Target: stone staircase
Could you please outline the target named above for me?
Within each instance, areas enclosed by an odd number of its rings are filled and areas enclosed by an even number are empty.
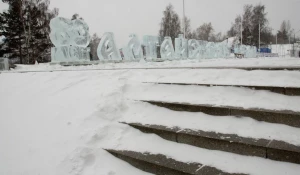
[[[280,140],[276,140],[267,137],[258,139],[249,137],[244,137],[237,134],[231,134],[216,132],[206,131],[201,128],[194,129],[188,128],[182,128],[178,126],[172,127],[162,124],[158,122],[154,124],[140,121],[128,122],[125,120],[120,122],[148,134],[155,134],[166,140],[180,144],[185,144],[197,147],[200,149],[215,150],[241,155],[247,158],[258,157],[271,161],[269,162],[277,161],[277,163],[286,162],[300,165],[300,145],[296,145]],[[300,112],[288,110],[273,110],[261,108],[245,108],[229,105],[223,105],[225,106],[206,104],[196,104],[177,101],[165,101],[160,99],[156,100],[139,99],[140,102],[150,104],[154,106],[178,112],[199,113],[203,113],[215,117],[232,116],[239,120],[243,120],[246,118],[251,118],[259,122],[274,126],[284,126],[290,128],[300,128]],[[111,154],[119,158],[144,171],[159,175],[186,175],[191,174],[195,175],[234,174],[252,174],[248,172],[227,172],[219,168],[203,164],[200,162],[184,162],[173,159],[167,155],[148,152],[142,152],[131,150],[125,150],[105,149]],[[292,98],[300,95],[300,87],[279,87],[257,86],[224,85],[215,83],[212,86],[232,86],[240,88],[249,88],[256,91],[261,90],[266,90],[272,92],[271,94],[280,94]],[[178,82],[170,83],[158,83],[170,86],[177,85],[182,86],[183,90],[187,87],[192,85],[203,86],[210,86],[212,85],[204,84],[186,84]],[[252,70],[250,67],[245,70]],[[189,121],[189,117],[184,120]],[[147,83],[156,83],[154,82],[144,82]],[[244,132],[242,128],[240,132]]]

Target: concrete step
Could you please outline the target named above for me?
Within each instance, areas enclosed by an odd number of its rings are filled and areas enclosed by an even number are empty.
[[[144,171],[158,175],[212,175],[216,174],[221,175],[243,175],[239,173],[227,173],[213,167],[203,165],[199,163],[188,162],[181,162],[173,159],[161,154],[142,153],[140,152],[121,150],[117,150],[107,149],[107,151],[118,158],[123,160],[129,163],[135,167]]]
[[[176,111],[198,112],[202,112],[206,114],[218,116],[230,116],[245,117],[249,117],[254,119],[258,121],[262,121],[272,123],[282,124],[300,128],[300,112],[297,112],[285,110],[271,110],[254,108],[246,109],[238,107],[230,106],[217,106],[201,104],[196,104],[198,105],[188,103],[176,102],[169,102],[149,100],[142,100],[142,102],[146,102],[154,105],[170,109]]]
[[[286,95],[291,96],[300,96],[300,87],[284,87],[266,86],[257,86],[241,85],[237,85],[231,84],[233,85],[225,84],[214,84],[196,83],[178,83],[174,82],[170,83],[164,82],[142,82],[145,83],[157,84],[172,85],[182,85],[189,86],[187,85],[203,86],[210,87],[215,86],[232,87],[240,87],[247,88],[255,90],[267,90],[272,92]]]
[[[123,122],[123,123],[131,126],[143,132],[156,134],[163,138],[174,142],[187,144],[198,147],[207,149],[224,151],[248,156],[255,156],[269,159],[274,160],[300,164],[300,146],[297,146],[281,141],[265,139],[257,139],[241,137],[237,135],[233,134],[227,134],[201,131],[201,130],[182,129],[178,127],[170,127],[159,125],[148,125],[137,123],[127,123]]]

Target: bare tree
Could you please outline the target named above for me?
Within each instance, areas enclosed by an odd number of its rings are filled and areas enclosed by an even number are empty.
[[[185,17],[184,19],[184,23],[182,24],[186,27],[182,27],[182,32],[183,34],[185,29],[185,37],[188,39],[192,39],[193,35],[192,37],[192,31],[191,26],[190,22],[191,23],[189,18]]]
[[[196,39],[209,41],[210,39],[211,36],[212,38],[214,31],[213,27],[211,23],[205,23],[202,25],[198,28],[197,27],[195,34],[196,32]]]
[[[165,36],[169,36],[172,38],[173,44],[175,39],[181,32],[180,21],[178,14],[174,11],[174,8],[172,4],[169,4],[166,8],[164,12],[163,11],[163,16],[162,20],[160,24],[159,37],[160,35],[163,39]]]

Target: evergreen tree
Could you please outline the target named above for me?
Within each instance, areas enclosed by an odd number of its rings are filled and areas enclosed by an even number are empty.
[[[0,35],[5,36],[5,44],[8,46],[7,53],[12,53],[11,57],[16,58],[20,58],[20,63],[27,63],[25,64],[34,63],[35,61],[44,62],[50,60],[50,54],[51,42],[49,37],[50,29],[49,25],[52,18],[58,15],[58,9],[54,9],[53,11],[49,11],[48,9],[50,2],[49,0],[5,0],[5,2],[9,4],[9,10],[0,14]]]
[[[9,8],[7,12],[0,13],[0,37],[1,35],[5,36],[5,40],[3,44],[4,44],[8,47],[3,48],[6,49],[1,51],[4,53],[12,53],[11,58],[19,58],[21,64],[23,63],[23,59],[25,55],[24,40],[25,42],[24,32],[22,22],[22,18],[21,13],[22,5],[21,1],[16,1],[10,0],[12,1],[3,1],[9,3]]]

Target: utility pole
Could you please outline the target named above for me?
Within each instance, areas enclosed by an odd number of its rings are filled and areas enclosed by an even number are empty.
[[[261,28],[260,30],[261,27],[259,22],[259,53],[260,51],[260,32]]]
[[[183,0],[183,25],[184,35],[183,34],[185,40],[186,37],[186,32],[185,19],[185,0]]]
[[[276,33],[276,51],[278,54],[278,33]]]

